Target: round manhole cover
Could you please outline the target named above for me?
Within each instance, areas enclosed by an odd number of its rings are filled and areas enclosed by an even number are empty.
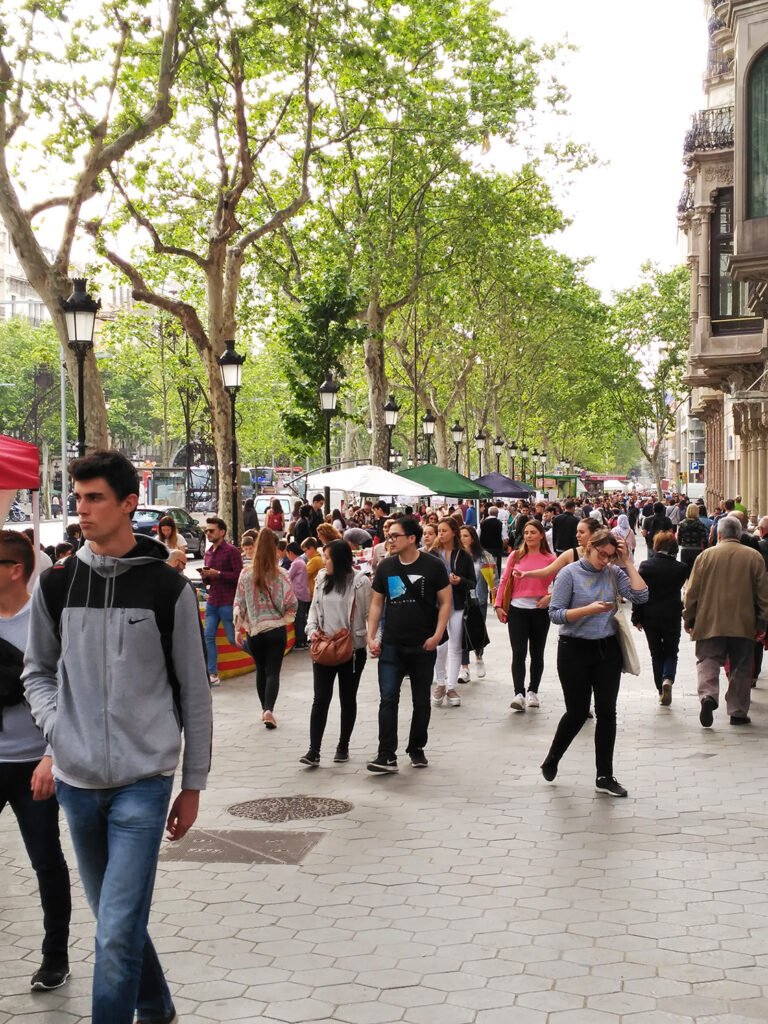
[[[345,813],[353,809],[353,805],[347,801],[318,797],[295,796],[293,797],[279,797],[259,799],[236,804],[228,808],[229,812],[236,816],[265,821],[270,823],[332,816]]]

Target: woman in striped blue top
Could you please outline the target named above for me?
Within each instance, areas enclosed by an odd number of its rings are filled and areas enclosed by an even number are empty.
[[[561,570],[556,579],[549,609],[550,620],[560,626],[557,664],[566,710],[558,725],[550,750],[541,767],[545,780],[551,781],[556,777],[560,760],[588,717],[591,695],[594,690],[596,725],[595,731],[596,791],[625,798],[628,791],[613,777],[613,755],[616,732],[616,705],[620,682],[622,659],[614,622],[620,596],[636,604],[648,601],[648,589],[629,558],[625,542],[603,528],[592,535],[586,545],[584,557]]]

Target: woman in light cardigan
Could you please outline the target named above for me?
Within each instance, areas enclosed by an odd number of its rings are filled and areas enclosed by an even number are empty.
[[[262,721],[269,730],[277,727],[274,710],[279,690],[280,672],[287,640],[286,624],[294,620],[298,603],[287,574],[277,563],[277,536],[271,529],[263,528],[258,535],[252,563],[242,571],[238,581],[233,608],[233,614],[236,642],[240,647],[246,646],[254,660],[256,668],[256,688],[262,708]]]
[[[616,707],[622,668],[622,653],[617,639],[614,618],[617,613],[619,596],[638,604],[648,601],[648,589],[629,558],[625,543],[607,530],[597,530],[587,543],[585,557],[561,570],[556,579],[549,608],[550,620],[561,627],[558,646],[557,667],[565,701],[566,711],[559,723],[549,752],[541,767],[545,779],[552,782],[556,776],[560,760],[588,717],[591,694],[594,689],[596,725],[595,731],[596,791],[618,797],[627,797],[627,790],[613,777],[613,758],[616,730]]]
[[[349,744],[356,718],[357,708],[356,694],[367,656],[366,639],[367,621],[371,600],[371,582],[365,574],[354,572],[351,548],[346,541],[334,541],[323,548],[325,567],[318,574],[306,626],[308,640],[318,631],[330,636],[342,629],[352,629],[353,656],[342,664],[329,666],[313,663],[314,698],[310,718],[310,747],[299,763],[313,768],[319,766],[322,741],[333,691],[334,680],[337,676],[341,714],[340,732],[334,762],[343,763],[349,759]]]

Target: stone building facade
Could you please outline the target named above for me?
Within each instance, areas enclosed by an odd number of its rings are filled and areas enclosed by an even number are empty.
[[[687,240],[691,282],[691,327],[687,379],[692,388],[690,412],[704,425],[706,444],[706,497],[708,508],[739,493],[753,516],[768,514],[768,378],[764,378],[768,360],[768,170],[768,133],[763,141],[761,113],[768,115],[768,0],[708,0],[709,49],[703,82],[706,106],[696,114],[684,141],[685,183],[678,210],[680,227]]]

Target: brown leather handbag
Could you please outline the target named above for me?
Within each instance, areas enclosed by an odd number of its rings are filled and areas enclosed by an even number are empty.
[[[354,654],[352,634],[350,629],[342,629],[337,631],[331,636],[319,630],[314,633],[310,645],[310,656],[315,663],[326,666],[338,666],[350,660]]]

